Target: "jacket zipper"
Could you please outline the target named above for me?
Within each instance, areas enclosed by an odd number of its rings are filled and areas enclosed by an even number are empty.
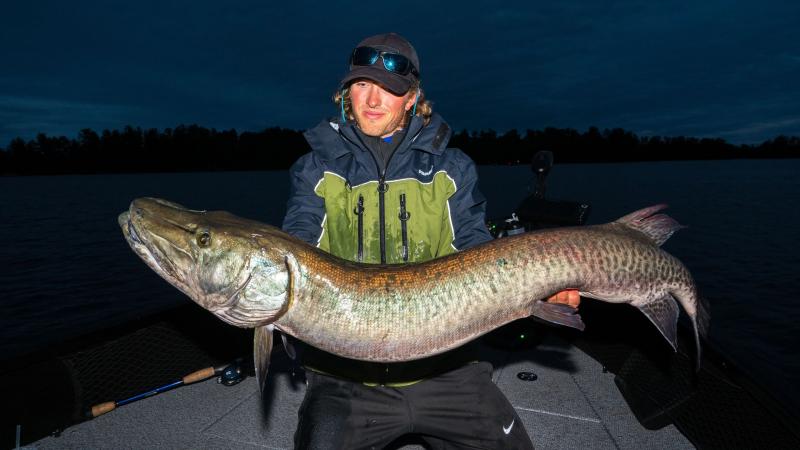
[[[385,182],[386,172],[394,156],[400,148],[398,146],[392,153],[386,162],[384,169],[381,170],[377,160],[373,154],[373,159],[380,175],[379,186],[378,184],[379,200],[379,215],[380,221],[379,225],[380,235],[380,242],[381,264],[386,264],[386,238],[385,234],[386,230],[385,223],[385,194],[388,189],[388,184]],[[410,139],[407,141],[409,146],[419,135],[424,127],[423,127]]]
[[[357,205],[353,212],[358,216],[357,221],[357,230],[358,234],[357,239],[357,261],[362,263],[363,259],[363,226],[364,200],[362,195],[359,195]]]
[[[384,175],[382,175],[378,185],[379,201],[379,228],[381,264],[386,264],[386,252],[385,207],[385,194],[388,190],[388,185],[385,181]]]
[[[402,248],[402,257],[404,262],[407,262],[409,257],[409,252],[407,232],[407,222],[410,217],[410,213],[407,212],[406,207],[406,196],[403,192],[400,196],[400,209],[399,218],[401,222]]]

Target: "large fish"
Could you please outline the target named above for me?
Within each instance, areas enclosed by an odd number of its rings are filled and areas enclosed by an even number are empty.
[[[681,226],[665,214],[656,214],[664,204],[642,209],[609,224],[542,230],[496,240],[451,255],[419,264],[374,265],[349,262],[307,244],[271,226],[220,211],[196,211],[161,199],[139,198],[118,219],[129,245],[155,272],[218,317],[231,325],[256,328],[255,359],[261,387],[266,376],[273,327],[323,350],[348,358],[379,362],[394,362],[418,359],[453,349],[513,320],[530,316],[583,330],[583,322],[573,307],[549,303],[540,300],[567,288],[577,288],[583,296],[614,303],[629,303],[643,312],[675,349],[680,303],[694,327],[699,365],[701,337],[707,328],[708,315],[699,300],[692,276],[682,263],[659,247]]]

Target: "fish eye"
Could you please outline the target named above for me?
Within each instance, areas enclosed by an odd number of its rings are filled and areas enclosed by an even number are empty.
[[[201,231],[197,236],[196,240],[197,244],[201,247],[208,247],[211,243],[211,238],[210,234],[206,231]]]

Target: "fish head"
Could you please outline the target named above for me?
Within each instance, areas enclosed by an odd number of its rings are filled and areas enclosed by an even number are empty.
[[[254,327],[271,323],[284,313],[289,297],[289,270],[284,252],[279,248],[266,248],[258,243],[256,237],[276,229],[267,225],[241,218],[224,211],[204,211],[192,210],[165,200],[153,198],[137,198],[131,204],[129,210],[120,214],[118,220],[127,241],[136,254],[154,271],[197,303],[230,324],[242,327]]]

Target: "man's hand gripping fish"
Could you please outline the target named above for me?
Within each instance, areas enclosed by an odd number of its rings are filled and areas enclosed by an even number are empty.
[[[424,263],[397,265],[359,264],[335,257],[271,226],[220,211],[194,211],[161,199],[139,198],[118,219],[129,245],[153,270],[200,305],[231,325],[256,328],[255,360],[262,388],[269,360],[273,327],[316,347],[347,358],[379,362],[397,362],[423,358],[453,349],[518,318],[533,317],[583,330],[585,324],[571,306],[541,301],[560,290],[578,288],[582,296],[613,303],[628,303],[638,308],[651,320],[672,346],[676,349],[679,302],[694,324],[698,366],[700,359],[700,336],[706,333],[709,317],[700,303],[692,276],[681,261],[659,248],[681,226],[665,214],[655,214],[666,205],[647,207],[607,224],[542,230],[500,239]]]

